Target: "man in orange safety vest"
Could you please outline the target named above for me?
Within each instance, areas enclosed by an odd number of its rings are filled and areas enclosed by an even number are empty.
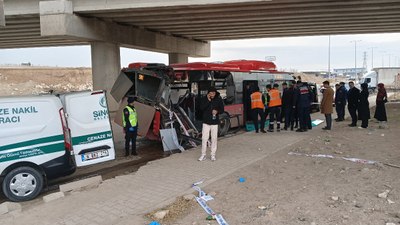
[[[265,128],[265,122],[264,109],[265,99],[264,95],[260,92],[260,90],[258,86],[256,86],[253,93],[250,95],[251,103],[252,115],[253,121],[255,128],[256,133],[259,133],[258,118],[259,116],[261,119],[261,131],[262,133],[266,133]]]

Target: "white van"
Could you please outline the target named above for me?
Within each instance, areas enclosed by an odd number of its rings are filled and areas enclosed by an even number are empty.
[[[107,103],[104,91],[86,91],[53,96],[55,95],[9,97],[0,97],[0,181],[2,185],[2,190],[5,196],[12,201],[24,201],[34,199],[41,191],[46,179],[50,179],[71,174],[75,171],[76,166],[84,166],[115,159],[115,154],[112,131],[108,112]]]

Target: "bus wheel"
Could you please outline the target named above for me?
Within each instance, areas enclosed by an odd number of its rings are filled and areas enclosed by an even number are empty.
[[[3,192],[6,197],[12,201],[16,202],[23,201],[27,201],[35,198],[42,191],[43,185],[44,180],[42,174],[37,170],[31,167],[23,166],[25,167],[19,167],[9,172],[5,177],[3,181],[2,186]]]
[[[226,113],[222,113],[220,116],[220,121],[218,129],[218,136],[225,136],[227,134],[230,127],[230,119],[228,114]]]

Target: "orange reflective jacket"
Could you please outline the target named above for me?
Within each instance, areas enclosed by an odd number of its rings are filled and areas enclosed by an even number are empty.
[[[269,106],[269,107],[280,106],[282,105],[282,102],[279,90],[275,89],[271,89],[269,92],[270,97]]]
[[[262,101],[262,94],[259,92],[255,92],[250,96],[251,98],[251,109],[260,108],[260,109],[264,109],[264,105]]]

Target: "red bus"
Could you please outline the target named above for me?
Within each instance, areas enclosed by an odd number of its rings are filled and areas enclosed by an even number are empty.
[[[201,119],[201,113],[197,107],[200,99],[206,94],[209,87],[214,86],[220,93],[225,105],[225,113],[221,116],[220,135],[225,135],[228,129],[244,125],[246,121],[251,121],[249,97],[253,87],[258,86],[262,92],[266,92],[266,85],[276,83],[280,84],[294,80],[293,76],[289,73],[276,71],[276,65],[272,62],[249,60],[236,60],[217,63],[210,63],[200,62],[181,64],[174,64],[170,65],[174,70],[175,78],[171,85],[177,93],[172,95],[179,97],[175,101],[180,103],[196,126],[200,127]],[[185,97],[185,100],[179,99]]]

